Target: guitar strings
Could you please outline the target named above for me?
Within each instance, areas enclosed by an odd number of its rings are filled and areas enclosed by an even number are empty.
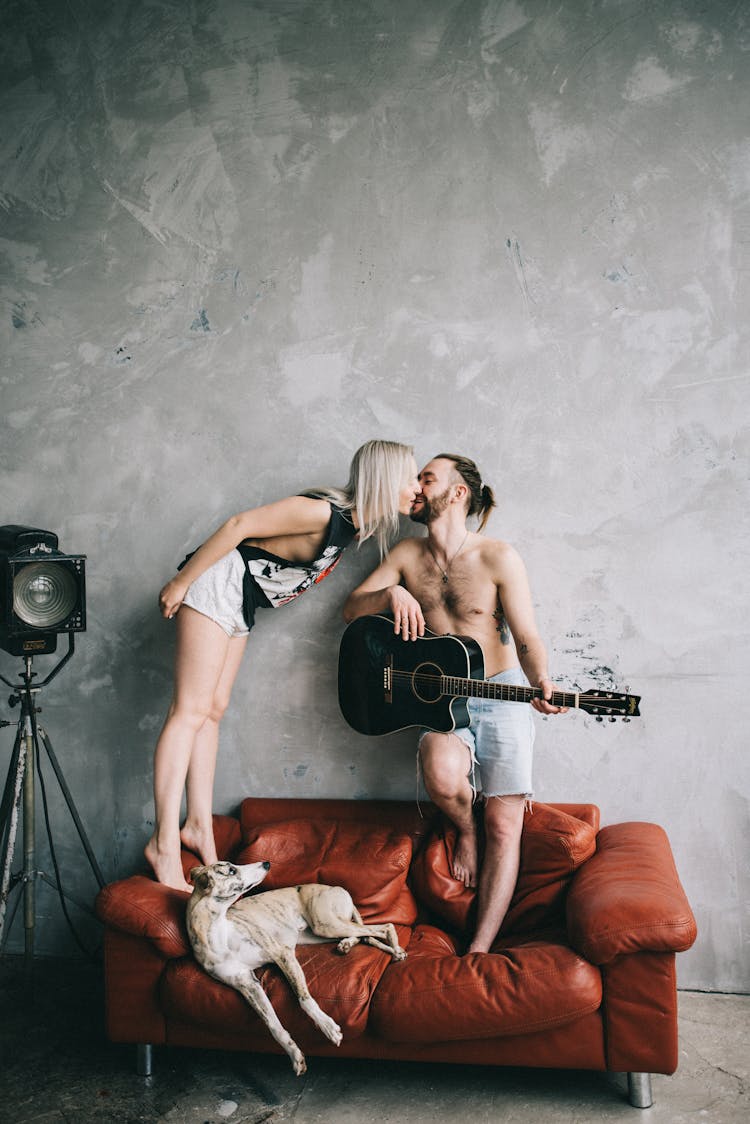
[[[391,669],[391,674],[394,679],[403,679],[421,684],[446,683],[450,680],[456,680],[474,685],[485,684],[490,688],[501,686],[490,681],[457,676],[437,675],[424,672],[410,672],[397,669]],[[585,697],[585,702],[589,705],[611,705],[618,702],[625,703],[625,698],[620,699],[612,695],[593,695],[587,692],[585,696],[578,694],[579,699]],[[575,698],[576,692],[554,692],[550,701],[557,702]],[[539,688],[524,687],[520,684],[503,684],[505,688],[517,689],[523,692],[538,692]]]

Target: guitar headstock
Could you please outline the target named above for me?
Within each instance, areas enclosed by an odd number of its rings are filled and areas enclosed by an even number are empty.
[[[594,716],[600,721],[605,717],[609,717],[612,721],[619,716],[626,720],[640,715],[639,705],[641,696],[607,691],[590,690],[579,695],[579,707]]]

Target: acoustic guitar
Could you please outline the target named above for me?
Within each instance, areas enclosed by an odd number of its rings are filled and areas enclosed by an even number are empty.
[[[345,720],[358,732],[370,735],[383,735],[413,726],[422,726],[435,731],[446,732],[469,725],[468,698],[480,698],[525,703],[543,697],[541,689],[528,686],[493,683],[484,678],[484,657],[478,642],[465,636],[427,634],[415,641],[405,641],[395,633],[393,619],[385,613],[360,617],[348,625],[341,640],[338,667],[339,704]],[[605,717],[629,719],[640,715],[640,696],[588,689],[585,693],[554,691],[551,700],[554,705],[583,710],[601,720]]]

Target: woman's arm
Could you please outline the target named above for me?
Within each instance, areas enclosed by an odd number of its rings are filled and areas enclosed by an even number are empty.
[[[425,634],[425,622],[420,604],[402,584],[404,577],[403,562],[409,551],[409,540],[401,540],[373,572],[349,596],[344,607],[344,618],[348,623],[361,616],[390,611],[394,618],[394,632],[401,633],[404,639],[414,639]]]
[[[233,515],[203,543],[181,570],[162,589],[158,598],[163,617],[173,617],[179,607],[191,583],[217,561],[228,554],[246,539],[268,539],[281,536],[318,534],[323,532],[330,521],[331,511],[329,501],[300,496],[294,496]]]

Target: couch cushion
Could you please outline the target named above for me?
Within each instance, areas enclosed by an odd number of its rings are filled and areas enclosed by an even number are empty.
[[[266,890],[304,883],[318,883],[342,886],[348,890],[365,920],[412,924],[416,917],[416,903],[406,883],[412,852],[411,838],[402,832],[381,824],[310,820],[294,820],[263,825],[249,832],[235,862],[242,864],[269,860],[271,868],[261,887]]]
[[[391,960],[390,956],[370,946],[358,945],[345,955],[338,954],[333,942],[319,945],[298,946],[296,952],[311,992],[324,1011],[340,1025],[346,1038],[356,1037],[365,1031],[373,992]],[[225,1035],[264,1035],[269,1034],[260,1018],[236,990],[209,977],[191,957],[169,962],[161,983],[161,1000],[166,1017]],[[301,1009],[282,973],[274,966],[267,966],[255,972],[282,1023],[303,1048],[314,1048],[327,1040]],[[397,931],[402,948],[408,946],[411,930],[400,926]]]
[[[549,805],[537,802],[524,815],[519,878],[501,933],[525,932],[558,923],[568,883],[573,872],[594,853],[596,846],[596,826]],[[463,933],[474,928],[476,889],[467,889],[451,875],[451,864],[457,833],[450,823],[444,823],[435,832],[412,862],[411,884],[419,902],[457,931]]]
[[[567,1024],[600,1007],[602,995],[601,972],[563,944],[523,936],[502,951],[458,956],[447,935],[433,926],[421,925],[414,930],[407,960],[388,965],[373,997],[369,1024],[371,1031],[393,1042],[415,1043],[460,1041],[531,1033]]]

